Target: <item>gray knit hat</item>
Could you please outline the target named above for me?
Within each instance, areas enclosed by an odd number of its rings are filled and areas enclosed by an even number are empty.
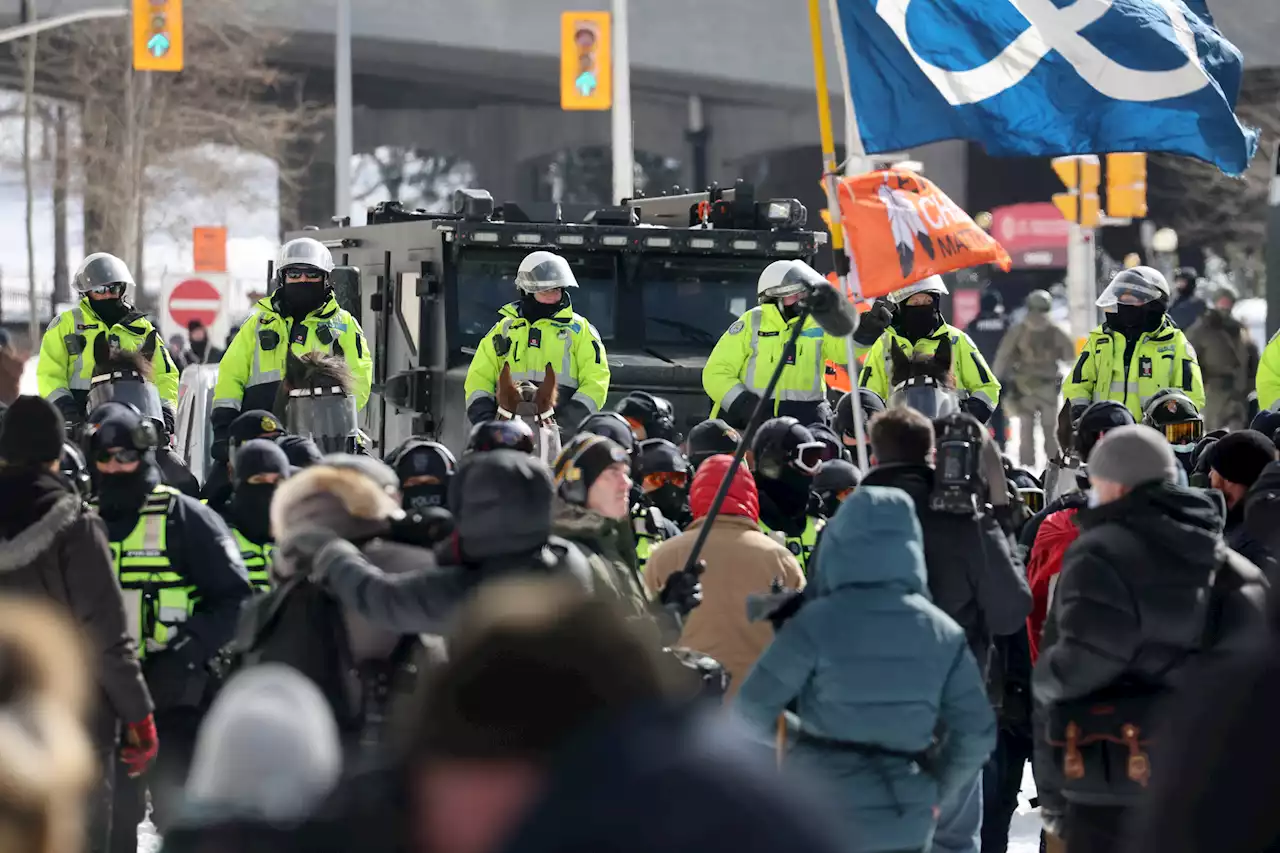
[[[1089,456],[1087,470],[1090,478],[1111,481],[1127,487],[1135,487],[1146,483],[1163,481],[1176,482],[1179,464],[1170,446],[1163,435],[1153,428],[1139,424],[1118,427],[1107,432],[1099,441]]]

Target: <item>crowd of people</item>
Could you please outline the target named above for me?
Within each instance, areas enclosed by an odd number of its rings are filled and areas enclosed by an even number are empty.
[[[56,320],[41,356],[42,396],[17,396],[16,381],[0,385],[0,851],[133,853],[148,816],[169,850],[473,853],[613,849],[1004,853],[1028,761],[1034,776],[1049,851],[1269,850],[1280,831],[1240,760],[1269,757],[1274,613],[1268,590],[1279,574],[1280,413],[1238,411],[1236,396],[1214,398],[1190,339],[1170,316],[1171,289],[1154,269],[1122,272],[1098,300],[1107,317],[1078,353],[1051,323],[1042,293],[1004,337],[971,337],[941,320],[942,281],[928,278],[872,308],[860,330],[866,385],[851,393],[813,396],[834,345],[802,303],[817,274],[799,261],[770,266],[760,280],[760,304],[725,332],[703,376],[718,415],[680,432],[669,400],[635,390],[601,411],[607,374],[591,325],[572,311],[563,259],[530,256],[521,299],[496,327],[468,381],[473,430],[463,453],[416,436],[378,457],[339,440],[368,394],[368,347],[324,289],[326,257],[302,240],[254,325],[234,338],[219,373],[214,468],[198,483],[170,451],[172,360],[144,319],[119,304],[128,270],[94,255],[80,272],[79,327],[90,313],[134,336],[123,350]],[[515,353],[577,321],[559,347],[582,371],[526,419],[505,404]],[[1017,413],[1046,432],[1047,468],[1015,464],[998,450],[1002,384],[1016,385]],[[296,355],[280,342],[327,338],[331,351]],[[774,363],[788,384],[768,399],[759,367]],[[342,423],[338,432],[293,430],[302,414]],[[19,358],[0,340],[0,380]]]

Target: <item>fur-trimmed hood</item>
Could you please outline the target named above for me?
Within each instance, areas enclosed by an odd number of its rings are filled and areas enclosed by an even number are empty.
[[[84,503],[78,494],[68,493],[57,499],[44,515],[36,522],[28,526],[10,540],[0,536],[0,574],[13,571],[30,565],[53,545],[60,534],[71,526],[84,513]]]
[[[280,543],[301,530],[319,527],[330,529],[343,538],[357,542],[382,536],[389,532],[392,520],[402,513],[398,501],[380,485],[357,469],[319,464],[306,469],[285,481],[278,487],[271,504],[271,524],[274,539]],[[277,559],[273,565],[276,572],[286,577],[293,572],[286,559]]]

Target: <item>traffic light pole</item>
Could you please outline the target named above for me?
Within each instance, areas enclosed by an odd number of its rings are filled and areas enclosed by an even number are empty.
[[[1067,285],[1071,336],[1078,341],[1086,337],[1096,324],[1096,310],[1095,303],[1097,298],[1095,238],[1095,229],[1081,227],[1078,223],[1071,223],[1068,250]]]
[[[623,199],[634,198],[634,162],[628,30],[628,0],[612,0],[612,22],[613,100],[611,116],[612,132],[612,177],[614,201],[619,204]]]

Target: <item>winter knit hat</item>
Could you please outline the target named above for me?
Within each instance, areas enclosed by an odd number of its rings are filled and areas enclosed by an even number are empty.
[[[1134,487],[1147,483],[1164,481],[1172,483],[1177,480],[1179,464],[1165,437],[1155,429],[1141,424],[1134,424],[1115,428],[1106,433],[1092,450],[1087,463],[1089,476],[1093,479],[1105,480],[1129,487]]]
[[[29,465],[36,466],[60,460],[65,436],[64,417],[53,404],[38,396],[19,396],[8,409],[0,434],[0,457],[12,465]]]
[[[597,478],[613,465],[618,464],[629,467],[630,463],[627,453],[620,445],[610,439],[595,434],[581,433],[562,450],[555,464],[554,473],[557,494],[566,502],[582,505],[586,504],[586,495]]]
[[[1208,450],[1210,467],[1229,482],[1245,486],[1252,486],[1265,467],[1276,459],[1276,445],[1263,433],[1251,429],[1232,432],[1222,438]]]
[[[233,463],[233,469],[235,473],[235,483],[239,485],[245,483],[251,476],[274,473],[286,478],[290,472],[290,465],[287,456],[274,442],[264,439],[253,439],[240,446],[235,455]]]

